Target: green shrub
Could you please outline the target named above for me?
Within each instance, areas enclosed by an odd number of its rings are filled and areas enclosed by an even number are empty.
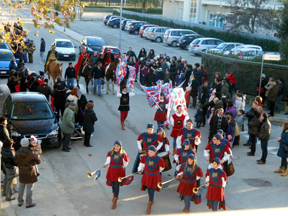
[[[276,41],[267,39],[263,39],[252,37],[248,37],[244,35],[238,34],[240,33],[222,32],[214,30],[207,30],[200,27],[192,27],[184,25],[180,25],[175,23],[171,20],[170,22],[168,21],[162,20],[160,17],[159,19],[146,17],[142,17],[137,15],[132,15],[124,14],[122,15],[126,18],[138,20],[147,21],[148,23],[155,24],[161,26],[165,26],[173,28],[181,28],[190,29],[206,37],[211,37],[218,38],[226,42],[237,42],[247,44],[253,44],[261,46],[265,51],[273,51],[278,52],[280,43]],[[119,12],[118,12],[114,10],[112,14],[119,15]]]

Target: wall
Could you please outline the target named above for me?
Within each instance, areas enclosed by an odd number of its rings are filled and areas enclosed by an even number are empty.
[[[183,12],[181,16],[180,17],[178,13],[179,7],[183,11],[183,7],[184,3],[180,1],[175,1],[173,2],[168,0],[164,0],[163,3],[163,12],[162,16],[168,18],[172,19],[176,19],[183,20]]]

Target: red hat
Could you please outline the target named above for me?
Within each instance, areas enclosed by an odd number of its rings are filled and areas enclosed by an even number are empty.
[[[31,135],[30,140],[31,145],[32,144],[37,143],[37,140],[35,136]]]
[[[110,48],[109,50],[108,48],[107,52],[111,52]]]

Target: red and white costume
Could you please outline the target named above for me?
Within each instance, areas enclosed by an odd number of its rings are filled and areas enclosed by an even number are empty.
[[[204,157],[209,157],[210,159],[210,164],[208,165],[208,169],[212,168],[213,166],[211,161],[217,157],[221,160],[227,161],[229,158],[231,153],[226,143],[222,142],[221,141],[219,145],[217,145],[213,142],[209,142],[209,144],[205,147],[204,152]],[[220,166],[221,168],[221,165]]]
[[[170,124],[173,126],[172,131],[170,135],[171,137],[176,138],[177,138],[178,133],[185,125],[186,127],[186,121],[187,121],[189,117],[184,115],[185,114],[180,114],[177,113],[173,114],[170,118]]]
[[[199,130],[192,128],[193,129],[181,128],[178,133],[176,142],[177,144],[177,148],[181,148],[182,144],[183,143],[185,139],[187,139],[189,140],[192,147],[196,146],[194,145],[199,145],[201,142],[201,134]]]
[[[157,109],[154,117],[154,121],[165,122],[167,120],[167,116],[166,112],[167,108],[168,105],[166,104],[164,100],[160,100],[157,107],[157,105],[154,107]]]

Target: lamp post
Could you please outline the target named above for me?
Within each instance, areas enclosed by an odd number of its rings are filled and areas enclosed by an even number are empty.
[[[120,25],[119,38],[119,48],[121,51],[121,42],[122,28],[121,24],[122,18],[122,12],[123,0],[119,0],[121,1],[120,16],[120,23],[119,27]]]

